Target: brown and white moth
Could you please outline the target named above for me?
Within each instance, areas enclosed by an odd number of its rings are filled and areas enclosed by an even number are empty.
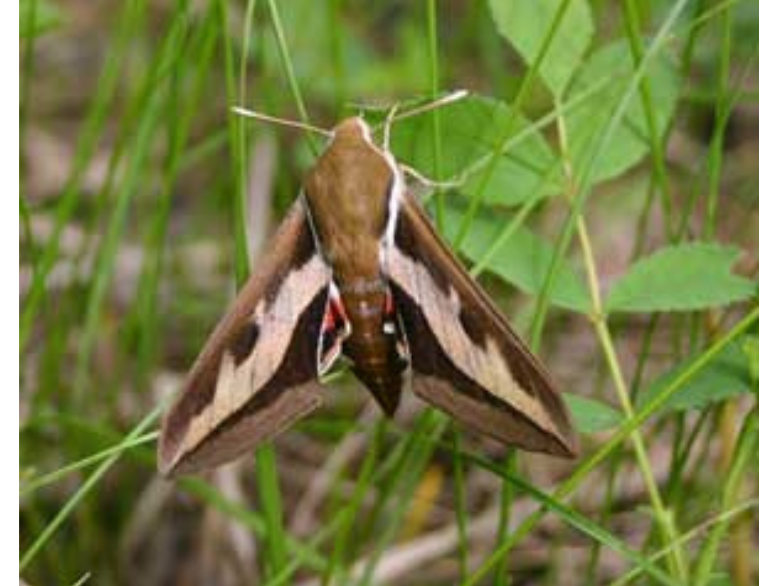
[[[472,429],[522,449],[573,458],[577,449],[566,407],[545,370],[436,233],[420,205],[406,188],[403,171],[388,148],[388,126],[383,146],[374,145],[369,127],[361,118],[353,117],[340,122],[330,133],[329,144],[306,177],[304,187],[253,274],[198,356],[181,393],[165,418],[159,442],[159,469],[167,476],[222,465],[275,435],[320,405],[323,388],[318,381],[341,354],[389,417],[396,411],[405,380],[416,394]]]

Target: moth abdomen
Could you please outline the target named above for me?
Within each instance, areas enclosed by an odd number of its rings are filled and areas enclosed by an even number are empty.
[[[387,297],[388,292],[377,287],[369,287],[366,282],[362,284],[354,283],[341,288],[345,311],[351,324],[351,335],[345,340],[344,352],[352,362],[352,370],[363,384],[367,387],[381,406],[386,414],[393,415],[398,406],[402,383],[402,374],[406,367],[406,362],[400,355],[397,348],[397,339],[395,333],[388,334],[386,326],[389,322]]]

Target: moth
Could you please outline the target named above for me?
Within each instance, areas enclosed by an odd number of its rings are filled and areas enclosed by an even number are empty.
[[[224,464],[279,433],[320,405],[324,389],[319,380],[342,355],[388,417],[396,412],[403,387],[409,386],[415,394],[471,429],[521,449],[572,458],[578,449],[568,412],[547,371],[523,343],[437,233],[422,208],[406,187],[404,167],[397,163],[389,148],[389,115],[382,146],[374,144],[370,127],[361,117],[350,117],[328,132],[329,143],[307,175],[302,190],[234,304],[214,330],[192,368],[183,389],[164,419],[158,447],[159,469],[165,476],[193,472]]]

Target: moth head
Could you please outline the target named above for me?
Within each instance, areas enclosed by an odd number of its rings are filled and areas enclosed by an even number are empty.
[[[357,141],[367,141],[372,144],[371,130],[367,123],[360,117],[354,116],[341,121],[333,130],[335,142],[346,141],[354,142]]]

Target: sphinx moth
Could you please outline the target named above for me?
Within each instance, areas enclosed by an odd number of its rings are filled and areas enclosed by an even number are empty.
[[[387,136],[382,147],[373,143],[370,127],[358,116],[341,121],[329,134],[329,144],[308,173],[302,191],[236,301],[212,333],[187,378],[183,390],[166,415],[159,441],[159,469],[166,475],[197,471],[228,462],[278,433],[320,405],[323,388],[318,381],[340,355],[347,358],[354,373],[390,417],[397,410],[403,386],[472,429],[519,448],[566,457],[575,456],[576,442],[565,406],[550,377],[439,236],[414,196],[406,189],[404,172],[389,150]]]

